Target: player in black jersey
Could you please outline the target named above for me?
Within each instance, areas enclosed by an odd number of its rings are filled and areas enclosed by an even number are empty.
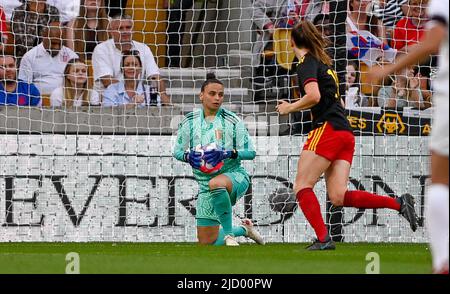
[[[301,99],[293,103],[282,102],[276,107],[279,114],[284,115],[297,111],[311,109],[313,129],[309,134],[298,161],[297,173],[294,185],[294,189],[299,205],[307,219],[315,231],[317,238],[307,249],[312,250],[324,250],[335,249],[335,245],[329,235],[323,220],[319,203],[313,189],[315,185],[324,173],[327,190],[331,203],[336,206],[363,208],[388,208],[396,210],[407,219],[413,232],[417,227],[417,217],[415,213],[413,197],[408,194],[395,198],[377,195],[363,191],[348,191],[347,187],[355,146],[355,139],[351,128],[345,115],[344,106],[339,91],[339,82],[336,74],[332,67],[332,59],[324,52],[327,42],[317,30],[311,22],[303,21],[293,29],[291,43],[299,62],[297,69]]]

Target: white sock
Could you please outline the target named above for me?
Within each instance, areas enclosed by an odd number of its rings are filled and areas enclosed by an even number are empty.
[[[449,189],[447,185],[441,184],[433,184],[428,187],[426,198],[426,205],[425,210],[426,224],[430,240],[431,250],[433,262],[433,269],[436,271],[440,271],[447,267],[448,270],[449,254]]]

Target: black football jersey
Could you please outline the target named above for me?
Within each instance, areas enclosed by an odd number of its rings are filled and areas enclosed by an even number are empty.
[[[345,111],[341,104],[341,97],[339,91],[339,81],[336,73],[332,68],[320,61],[310,54],[306,54],[299,62],[297,66],[297,72],[299,84],[299,89],[302,97],[306,95],[304,87],[311,82],[317,82],[321,96],[320,102],[311,108],[312,120],[314,129],[321,126],[327,121],[337,130],[347,130],[352,131],[345,114]]]

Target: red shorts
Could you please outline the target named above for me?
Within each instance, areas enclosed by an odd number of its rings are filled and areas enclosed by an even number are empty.
[[[353,133],[351,131],[343,130],[335,130],[331,124],[326,121],[322,126],[311,131],[308,135],[308,139],[304,145],[303,150],[314,151],[316,154],[325,158],[332,162],[336,160],[345,160],[352,164],[353,156],[355,149],[355,141]]]

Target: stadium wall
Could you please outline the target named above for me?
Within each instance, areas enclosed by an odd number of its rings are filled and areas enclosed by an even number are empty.
[[[189,166],[171,158],[171,147],[175,136],[69,135],[45,134],[33,135],[1,134],[0,140],[0,242],[25,241],[67,242],[109,241],[118,242],[196,242],[195,231],[194,206],[197,187]],[[421,226],[415,234],[411,232],[405,220],[399,217],[397,212],[385,210],[367,210],[345,209],[342,221],[344,241],[353,242],[427,242],[426,233],[423,227],[424,186],[428,175],[427,137],[387,136],[363,137],[358,135],[350,187],[377,192],[381,194],[400,195],[408,192],[415,196]],[[267,242],[306,242],[315,235],[300,212],[284,215],[271,210],[268,196],[279,187],[291,187],[294,179],[299,149],[306,137],[257,136],[253,138],[259,154],[254,161],[243,163],[252,176],[252,186],[245,197],[235,206],[236,216],[253,218]],[[326,197],[323,179],[316,188],[324,214]]]

